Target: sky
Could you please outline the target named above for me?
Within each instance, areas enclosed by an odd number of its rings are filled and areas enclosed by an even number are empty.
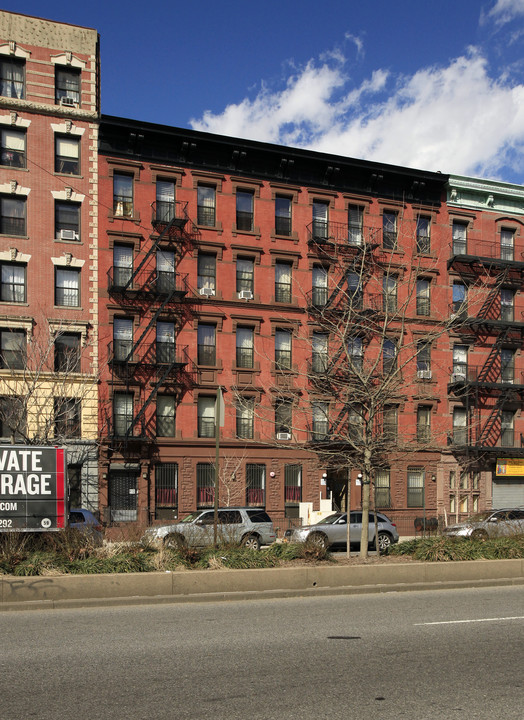
[[[524,184],[524,0],[441,0],[437,4],[415,0],[299,0],[227,1],[158,0],[150,6],[110,0],[66,4],[60,1],[4,0],[2,9],[97,28],[101,38],[102,86],[102,113],[112,115],[417,168]]]

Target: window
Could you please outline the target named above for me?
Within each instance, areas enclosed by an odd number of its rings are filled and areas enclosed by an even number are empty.
[[[216,193],[215,187],[199,185],[197,191],[197,222],[199,225],[210,226],[215,226],[216,222],[215,215]]]
[[[383,308],[385,312],[392,313],[396,312],[397,308],[398,278],[394,275],[387,275],[383,277]]]
[[[24,330],[0,330],[0,368],[5,369],[24,369],[26,364],[27,350],[26,334]]]
[[[359,273],[349,272],[346,276],[348,287],[348,299],[353,309],[362,309],[363,301],[363,295],[361,278]]]
[[[416,311],[417,315],[430,316],[430,280],[423,278],[418,278],[416,286]]]
[[[79,333],[60,333],[55,337],[54,344],[54,368],[56,372],[69,372],[76,373],[80,372],[81,344],[81,337]]]
[[[178,463],[157,463],[155,466],[155,507],[177,507],[178,483]]]
[[[383,410],[383,434],[385,442],[395,442],[398,436],[398,407],[389,405],[391,406],[385,406]]]
[[[313,230],[312,235],[314,240],[321,240],[319,241],[327,240],[328,236],[328,203],[320,201],[313,201],[312,211],[313,217]]]
[[[246,501],[247,505],[254,505],[265,506],[265,480],[266,466],[262,464],[246,463]]]
[[[174,323],[170,322],[157,321],[156,328],[156,362],[162,364],[171,364],[175,362],[176,349],[175,338],[175,327]]]
[[[80,205],[68,202],[55,202],[55,238],[60,240],[79,241],[80,219]]]
[[[26,433],[26,399],[18,396],[0,397],[0,437],[18,442],[24,441]]]
[[[357,336],[353,336],[348,339],[347,348],[348,357],[351,371],[354,372],[361,372],[363,368],[363,342],[361,337]]]
[[[55,270],[55,305],[67,307],[80,307],[80,272],[77,270],[65,269],[56,267]]]
[[[115,287],[120,288],[126,287],[132,278],[133,270],[133,248],[129,246],[115,244],[113,251],[113,283]]]
[[[328,272],[326,268],[322,266],[314,266],[312,270],[312,303],[314,307],[322,307],[327,304],[328,296]]]
[[[292,401],[285,399],[278,399],[275,405],[275,431],[277,439],[282,440],[291,439],[292,425]]]
[[[463,345],[455,344],[453,347],[453,359],[452,378],[452,382],[463,381],[467,379],[468,349],[468,345]]]
[[[163,250],[157,250],[156,257],[156,289],[159,294],[170,295],[176,288],[175,258],[175,254],[173,251]]]
[[[302,466],[297,464],[284,466],[284,476],[285,498],[285,503],[299,503],[301,500],[301,482]]]
[[[26,199],[9,196],[0,196],[0,233],[5,235],[16,236],[22,236],[26,235]]]
[[[238,438],[249,439],[253,439],[254,413],[254,398],[241,398],[237,401],[236,412],[236,435]]]
[[[254,368],[254,332],[253,328],[237,327],[236,334],[236,365],[240,368]]]
[[[501,426],[500,445],[503,447],[514,447],[514,412],[510,410],[502,410],[501,415]]]
[[[155,218],[156,222],[168,223],[175,218],[175,183],[172,181],[166,181],[158,180],[156,183],[156,195]]]
[[[323,401],[314,401],[312,404],[312,440],[318,442],[323,441],[327,441],[329,438],[328,413],[328,403]]]
[[[500,293],[500,319],[507,322],[514,322],[514,291],[509,288],[501,288]]]
[[[431,439],[431,413],[432,409],[431,406],[419,406],[417,409],[417,441],[423,443],[428,443]]]
[[[128,522],[137,520],[138,478],[138,473],[125,471],[117,472],[111,471],[109,479],[109,500],[111,511],[111,521],[116,522]]]
[[[461,407],[455,407],[453,410],[453,436],[452,440],[454,445],[464,446],[467,445],[467,412],[465,408]]]
[[[198,267],[197,271],[198,275],[197,281],[197,285],[200,295],[210,296],[214,296],[216,292],[216,255],[205,253],[198,253]]]
[[[62,436],[68,438],[77,438],[81,437],[81,404],[79,400],[75,398],[69,398],[61,397],[54,399],[54,426],[55,438]]]
[[[312,339],[312,371],[315,373],[325,373],[328,368],[328,336],[326,333],[318,332],[313,332]]]
[[[115,392],[113,399],[114,432],[116,437],[124,437],[131,429],[133,421],[133,394],[125,392]]]
[[[216,366],[216,326],[199,322],[197,336],[198,347],[197,350],[197,361],[199,365]]]
[[[236,290],[240,298],[249,299],[253,297],[254,289],[254,259],[248,259],[238,258],[236,262]]]
[[[391,495],[390,474],[390,470],[385,468],[375,470],[375,478],[376,508],[391,508]]]
[[[417,252],[423,254],[427,254],[431,252],[430,235],[430,218],[422,216],[418,216],[417,219],[416,232]]]
[[[384,376],[395,372],[397,368],[397,347],[395,342],[389,338],[385,338],[383,342],[383,370]]]
[[[175,437],[175,397],[171,395],[158,395],[156,403],[156,434],[160,437]]]
[[[291,198],[277,195],[275,199],[275,232],[277,235],[290,236],[292,231],[292,216],[291,214],[292,202]]]
[[[467,286],[463,283],[454,281],[452,289],[452,312],[454,315],[454,319],[461,320],[465,320],[468,314],[467,303]]]
[[[0,290],[0,300],[4,302],[19,303],[26,303],[26,266],[7,263],[0,263],[0,270],[1,285]]]
[[[509,229],[502,229],[500,238],[501,240],[501,246],[500,250],[501,254],[501,259],[508,261],[513,261],[514,257],[514,231]]]
[[[204,506],[209,506],[214,504],[214,498],[215,490],[214,486],[215,482],[215,469],[213,463],[197,463],[196,471],[197,485],[197,505],[201,507]]]
[[[431,343],[427,341],[423,340],[417,342],[417,353],[416,357],[417,365],[417,378],[425,380],[431,379],[432,375],[431,366]]]
[[[237,190],[236,195],[236,228],[240,231],[253,231],[253,213],[254,197],[252,192]]]
[[[383,214],[383,247],[387,249],[395,249],[397,244],[397,214],[393,212],[385,212]]]
[[[456,221],[453,221],[452,230],[453,254],[456,255],[463,255],[467,253],[467,225],[464,223]]]
[[[71,105],[80,106],[80,83],[81,77],[80,70],[73,68],[58,67],[58,65],[55,70],[55,100],[56,104]]]
[[[407,507],[424,507],[424,495],[425,473],[423,469],[417,468],[408,468],[407,475]]]
[[[113,178],[113,212],[115,216],[128,217],[133,217],[133,176],[120,173],[114,173]]]
[[[25,96],[25,88],[24,75],[25,65],[24,61],[13,58],[8,59],[4,57],[0,61],[0,95],[4,97],[23,99]]]
[[[26,135],[24,131],[13,130],[9,129],[1,129],[1,136],[0,161],[2,165],[19,168],[26,168]]]
[[[513,383],[515,375],[515,355],[513,349],[501,348],[500,353],[501,379],[504,383]]]
[[[80,140],[72,137],[55,136],[55,173],[73,175],[80,175]]]
[[[283,303],[292,303],[292,265],[289,263],[276,261],[275,266],[275,301]]]
[[[198,437],[203,438],[215,438],[215,421],[216,401],[216,397],[206,397],[200,396],[198,399]]]
[[[363,245],[363,208],[355,205],[348,205],[348,240],[349,244],[359,246]]]
[[[275,332],[275,364],[277,370],[290,370],[292,366],[292,334],[290,330],[285,330],[277,329]]]
[[[133,347],[133,320],[129,318],[119,318],[115,317],[113,323],[113,333],[114,355],[114,360],[122,362],[133,359],[131,355]]]

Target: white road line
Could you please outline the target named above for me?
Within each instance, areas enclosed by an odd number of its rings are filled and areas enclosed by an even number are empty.
[[[511,620],[524,620],[524,616],[517,616],[513,617],[499,617],[493,618],[473,619],[467,620],[445,621],[440,621],[424,623],[417,623],[413,625],[417,626],[439,625],[454,624],[465,624],[472,623],[489,622],[493,622]]]

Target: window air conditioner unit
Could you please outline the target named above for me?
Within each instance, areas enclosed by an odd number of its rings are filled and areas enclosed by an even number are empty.
[[[249,300],[253,299],[253,295],[252,291],[244,290],[239,292],[239,299]]]
[[[65,240],[74,240],[78,239],[78,235],[74,230],[70,229],[61,229],[60,232],[60,239]]]
[[[276,438],[277,436],[277,440],[290,440],[291,438],[291,434],[287,432],[278,432]]]
[[[216,291],[212,288],[208,287],[204,287],[199,290],[199,294],[203,296],[214,296]]]
[[[68,96],[64,96],[60,98],[60,105],[70,107],[76,107],[76,102],[73,97]]]
[[[418,370],[417,373],[417,377],[420,379],[431,379],[432,375],[432,371],[430,370]]]

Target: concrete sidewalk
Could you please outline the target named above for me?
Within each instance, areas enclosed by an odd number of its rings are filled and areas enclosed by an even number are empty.
[[[497,585],[524,585],[524,559],[513,560],[491,560],[433,563],[398,563],[374,565],[314,566],[244,570],[196,570],[148,573],[22,577],[0,576],[0,611],[71,608],[118,605],[218,601],[344,594],[389,592]]]

